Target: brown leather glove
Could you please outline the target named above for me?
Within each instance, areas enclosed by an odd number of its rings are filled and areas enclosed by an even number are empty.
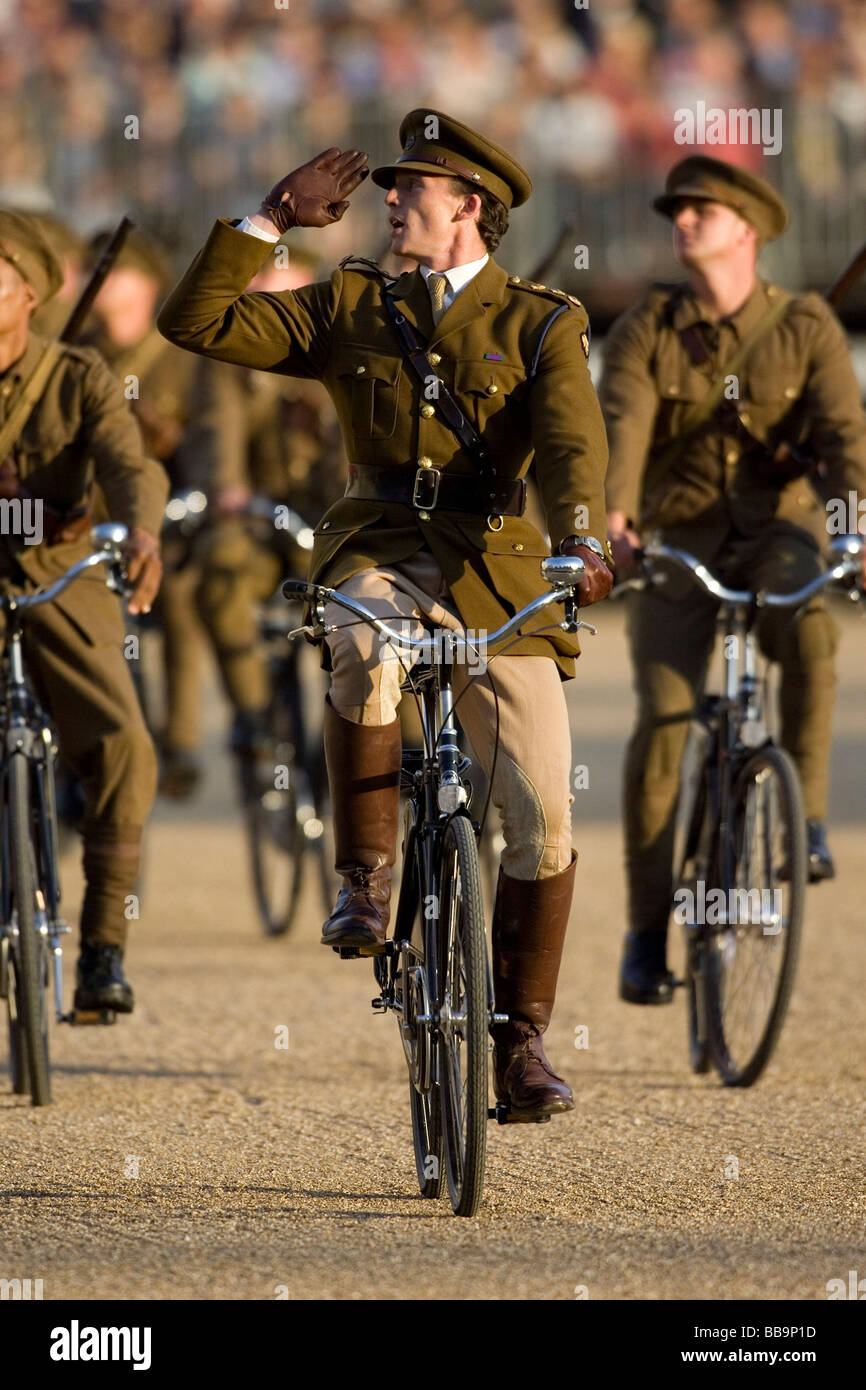
[[[578,556],[584,561],[585,574],[578,588],[578,607],[584,607],[603,599],[609,594],[613,584],[613,574],[607,563],[588,547],[567,541],[562,544],[561,554]]]
[[[348,197],[369,174],[367,153],[353,149],[343,153],[336,147],[331,147],[286,176],[272,188],[260,208],[260,215],[269,218],[281,234],[293,227],[324,227],[340,220],[349,206]]]
[[[142,527],[133,527],[123,548],[127,575],[133,589],[128,604],[129,614],[148,613],[159,588],[162,575],[162,566],[159,550],[159,544],[155,537]]]

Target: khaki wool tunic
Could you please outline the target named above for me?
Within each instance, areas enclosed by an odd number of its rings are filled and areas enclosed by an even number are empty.
[[[328,281],[278,293],[242,293],[274,247],[221,220],[160,312],[157,326],[176,345],[211,357],[285,375],[321,379],[335,402],[350,463],[404,468],[410,481],[424,458],[449,475],[477,476],[476,466],[423,393],[421,384],[405,363],[374,272],[359,265],[336,270]],[[391,289],[400,309],[428,340],[428,351],[439,375],[481,434],[500,478],[524,477],[532,462],[553,548],[571,533],[606,538],[603,485],[608,456],[603,421],[587,365],[587,313],[572,297],[518,281],[490,258],[434,327],[427,288],[417,269],[400,276]],[[470,627],[492,631],[546,589],[539,570],[549,544],[526,518],[506,517],[498,531],[474,514],[433,509],[427,521],[409,506],[343,497],[330,508],[317,527],[309,577],[335,586],[363,569],[400,563],[427,546],[440,566],[463,622]],[[559,632],[520,639],[508,654],[553,656],[564,678],[573,675],[577,638]],[[565,307],[543,340],[535,381],[526,380],[548,320],[561,305]],[[538,628],[560,620],[561,610],[550,610],[533,624]]]

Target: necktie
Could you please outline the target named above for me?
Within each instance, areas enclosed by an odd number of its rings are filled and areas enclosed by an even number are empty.
[[[433,272],[427,277],[427,281],[430,294],[434,321],[437,325],[444,312],[444,297],[449,283],[446,275]]]

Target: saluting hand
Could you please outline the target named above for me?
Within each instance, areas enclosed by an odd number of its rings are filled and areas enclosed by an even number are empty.
[[[133,527],[123,548],[127,577],[133,588],[128,604],[130,614],[148,613],[158,591],[162,575],[162,568],[158,540],[142,527]]]
[[[352,149],[343,153],[338,147],[331,147],[286,176],[271,189],[258,211],[261,216],[270,219],[275,229],[282,233],[294,226],[311,227],[324,227],[340,220],[349,206],[348,197],[369,174],[368,153]]]

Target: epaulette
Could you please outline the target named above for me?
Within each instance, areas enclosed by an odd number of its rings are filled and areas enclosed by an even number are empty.
[[[350,254],[343,258],[339,263],[339,269],[349,269],[374,275],[377,279],[392,283],[398,278],[388,273],[372,259]]]
[[[510,276],[507,284],[533,292],[544,294],[558,300],[564,300],[572,305],[585,311],[585,307],[578,298],[564,291],[514,276]]]

